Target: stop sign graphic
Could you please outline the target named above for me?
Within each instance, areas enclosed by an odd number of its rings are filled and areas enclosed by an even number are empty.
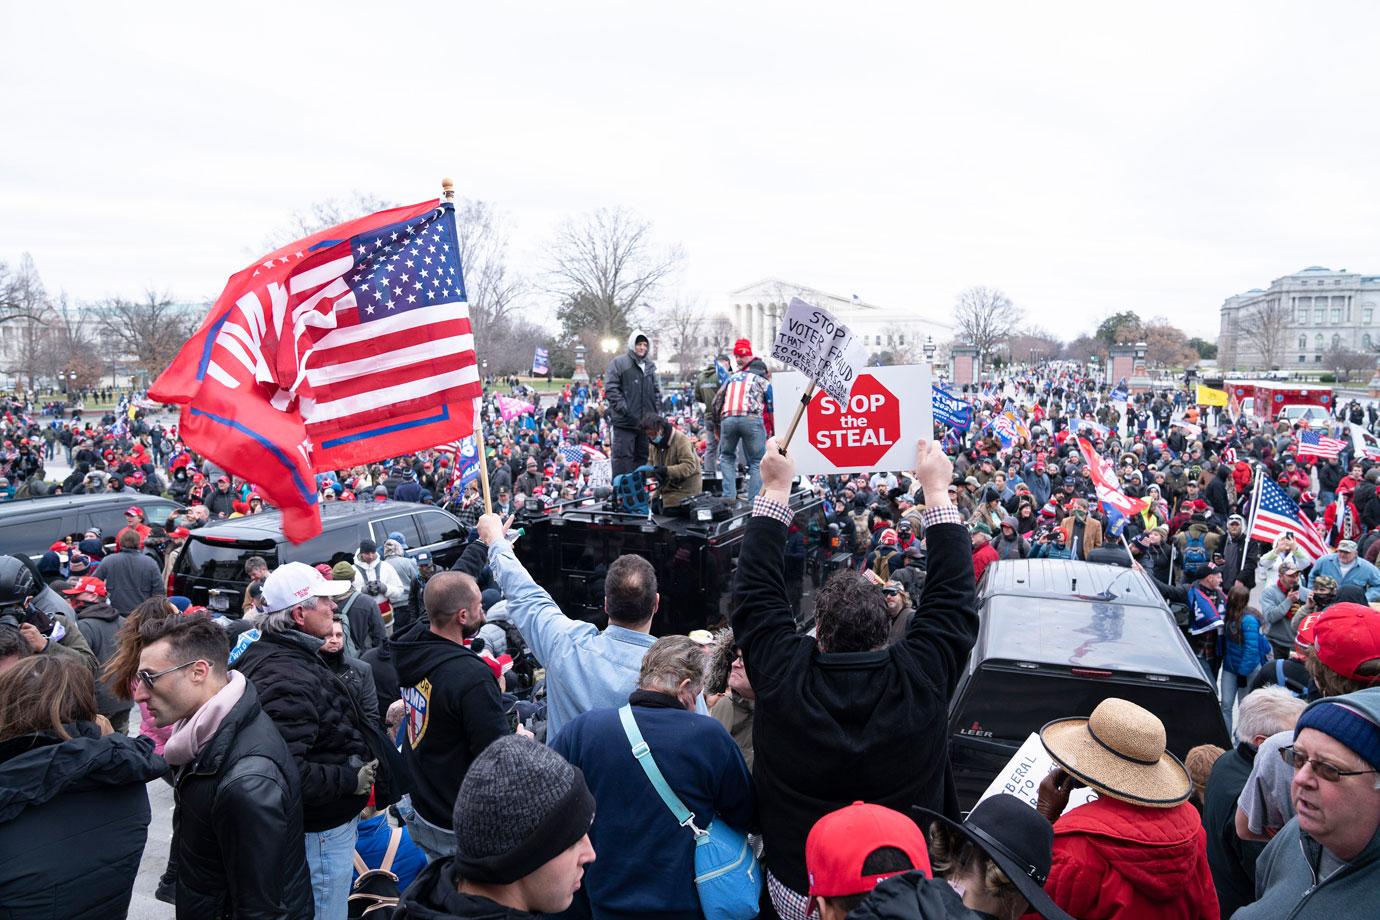
[[[855,381],[847,406],[842,407],[824,391],[816,393],[806,410],[810,443],[834,465],[840,467],[868,467],[877,463],[899,440],[901,431],[900,400],[872,375],[864,373]]]

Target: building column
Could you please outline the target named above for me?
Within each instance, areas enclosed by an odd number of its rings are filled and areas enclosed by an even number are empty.
[[[765,321],[765,305],[759,303],[754,305],[753,316],[753,320],[751,324],[751,332],[748,338],[750,339],[754,349],[758,347]]]
[[[733,333],[735,338],[739,336],[743,327],[744,315],[744,305],[740,303],[733,304],[732,321],[732,325]]]

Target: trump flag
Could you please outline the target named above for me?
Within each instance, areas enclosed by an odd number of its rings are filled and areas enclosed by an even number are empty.
[[[182,404],[180,430],[186,444],[233,474],[259,483],[268,500],[283,510],[284,534],[297,543],[321,532],[314,473],[362,464],[456,440],[473,432],[474,402],[480,391],[452,204],[431,201],[369,215],[320,232],[278,250],[232,276],[199,329],[148,392],[155,401]]]

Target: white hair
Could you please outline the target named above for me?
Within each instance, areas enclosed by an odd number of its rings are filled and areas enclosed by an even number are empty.
[[[1236,727],[1236,739],[1249,743],[1257,736],[1269,736],[1292,729],[1306,706],[1305,701],[1296,697],[1283,687],[1272,686],[1259,688],[1245,696],[1240,703]]]
[[[315,596],[309,596],[293,606],[263,614],[259,626],[262,631],[268,633],[279,633],[294,629],[298,629],[298,625],[292,616],[292,611],[295,607],[300,606],[313,611],[319,602]]]

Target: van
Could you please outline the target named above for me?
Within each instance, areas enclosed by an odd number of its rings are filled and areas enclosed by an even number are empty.
[[[1072,560],[1005,560],[988,566],[979,590],[980,632],[951,702],[949,717],[950,758],[961,808],[969,810],[1030,734],[1056,718],[1088,715],[1104,699],[1118,696],[1153,712],[1166,725],[1168,749],[1182,760],[1190,748],[1205,742],[1229,749],[1231,745],[1214,686],[1206,676],[1156,588],[1143,573],[1131,569]]]
[[[451,513],[430,505],[404,502],[386,501],[365,503],[339,502],[321,504],[322,533],[302,544],[292,544],[282,533],[282,512],[270,511],[238,518],[193,531],[175,562],[171,593],[189,597],[193,604],[209,605],[212,590],[219,589],[241,594],[249,586],[243,563],[253,555],[264,558],[270,569],[292,561],[316,565],[352,561],[362,539],[369,538],[381,547],[392,531],[404,536],[409,557],[422,550],[430,551],[438,568],[447,568],[461,557],[468,533]]]
[[[103,544],[113,548],[115,536],[125,525],[124,512],[132,506],[140,506],[149,524],[163,524],[170,514],[182,511],[184,507],[171,499],[131,492],[82,495],[56,495],[17,500],[0,504],[0,555],[26,554],[35,560],[39,559],[53,542],[68,534],[82,534],[94,527],[101,529]]]

